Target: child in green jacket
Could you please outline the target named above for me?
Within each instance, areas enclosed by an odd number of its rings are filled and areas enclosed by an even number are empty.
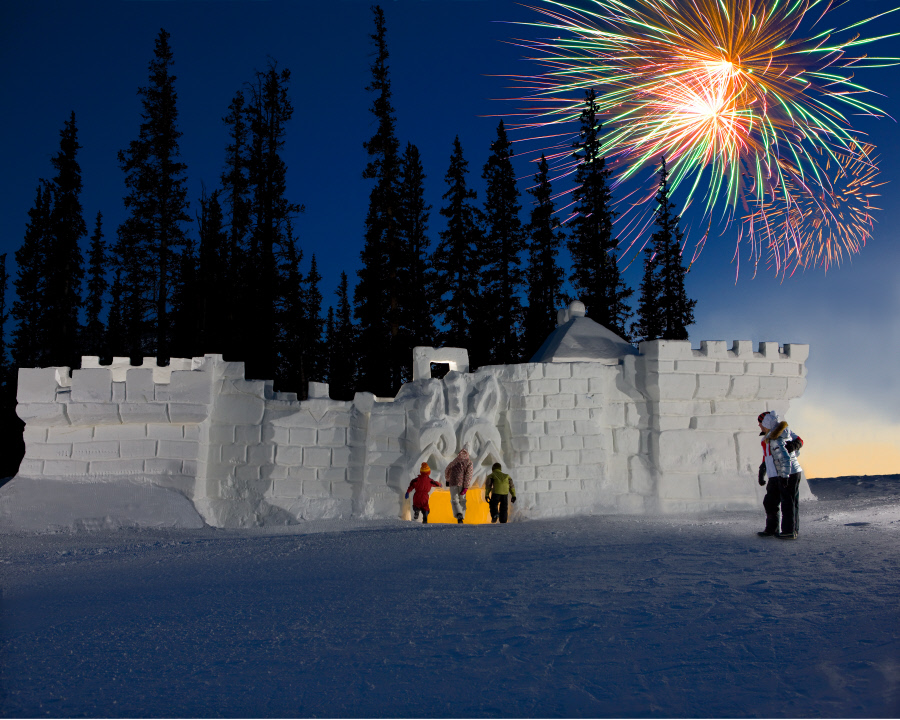
[[[493,463],[492,472],[487,478],[485,484],[485,499],[489,504],[492,524],[498,522],[506,523],[508,519],[509,499],[511,494],[512,503],[516,503],[516,493],[514,483],[510,476],[502,472],[502,467],[500,463]]]

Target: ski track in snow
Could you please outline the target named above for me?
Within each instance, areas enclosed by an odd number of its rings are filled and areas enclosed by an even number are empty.
[[[900,574],[900,476],[810,480],[819,501],[801,505],[801,538],[796,543],[756,537],[764,519],[761,511],[668,516],[595,516],[488,526],[422,525],[398,521],[319,522],[290,527],[247,530],[126,530],[1,536],[2,632],[0,636],[0,710],[5,717],[436,717],[658,717],[897,717],[900,712]]]

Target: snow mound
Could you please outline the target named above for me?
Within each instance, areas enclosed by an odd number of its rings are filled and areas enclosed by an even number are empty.
[[[204,523],[191,501],[176,491],[147,483],[132,482],[126,479],[86,483],[37,478],[16,477],[0,489],[0,533],[24,531],[83,530],[114,529],[126,527],[149,528],[176,528],[195,529],[203,527]]]

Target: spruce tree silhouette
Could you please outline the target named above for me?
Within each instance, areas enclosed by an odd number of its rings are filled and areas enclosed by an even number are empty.
[[[436,274],[436,305],[445,329],[440,331],[438,345],[470,348],[470,367],[474,370],[480,360],[479,349],[471,341],[480,278],[476,258],[481,236],[480,222],[481,212],[472,202],[478,198],[475,191],[467,185],[468,163],[464,158],[462,146],[458,136],[454,140],[449,167],[444,177],[448,188],[442,197],[446,204],[439,212],[446,219],[446,228],[439,233],[440,240],[433,255],[433,263]]]
[[[399,144],[395,134],[396,122],[392,105],[385,20],[382,8],[376,5],[373,9],[376,31],[370,36],[376,50],[375,58],[371,66],[371,80],[366,89],[375,94],[370,110],[377,123],[375,134],[363,144],[370,158],[362,177],[375,181],[369,196],[369,205],[365,223],[365,243],[361,253],[362,267],[358,272],[359,280],[354,291],[355,314],[359,322],[358,330],[360,346],[359,388],[384,396],[393,396],[399,388],[401,373],[397,347],[400,328],[398,253],[399,249],[399,234],[397,225],[399,173]]]
[[[549,167],[543,153],[534,180],[534,187],[528,191],[534,198],[534,205],[531,212],[531,219],[527,229],[529,237],[529,258],[526,270],[528,305],[524,312],[523,360],[530,359],[556,327],[556,309],[565,301],[561,291],[565,273],[558,262],[558,252],[565,238],[558,221],[554,216],[555,207],[552,198],[552,187],[549,177]]]
[[[80,332],[79,309],[81,305],[81,285],[84,274],[80,240],[87,234],[80,197],[82,189],[81,171],[77,156],[81,146],[78,142],[74,111],[60,133],[60,149],[51,162],[56,173],[51,182],[53,202],[50,212],[47,262],[44,268],[45,284],[43,299],[44,348],[46,352],[45,363],[54,366],[80,367]]]
[[[186,240],[183,223],[189,221],[186,182],[186,166],[180,159],[177,96],[174,75],[170,72],[174,63],[168,32],[161,28],[155,43],[154,56],[149,65],[149,84],[139,89],[143,109],[138,138],[131,141],[127,149],[118,153],[119,164],[125,175],[127,194],[124,200],[129,215],[119,228],[115,258],[121,269],[124,307],[122,312],[129,354],[136,359],[145,353],[156,355],[158,364],[167,364],[170,351],[171,330],[169,318],[172,284],[179,267],[179,249],[184,247]]]
[[[659,186],[655,200],[657,207],[655,215],[656,232],[652,235],[649,245],[645,250],[645,268],[640,307],[640,317],[637,329],[642,339],[647,340],[657,339],[688,340],[687,327],[694,322],[693,311],[696,301],[687,298],[685,287],[686,270],[682,256],[684,240],[680,226],[680,219],[669,196],[668,170],[663,156],[658,170]]]
[[[477,296],[478,308],[476,315],[482,320],[474,326],[473,343],[479,350],[488,353],[481,363],[502,364],[518,362],[521,358],[521,336],[522,310],[519,294],[523,284],[523,272],[521,266],[521,255],[527,245],[519,213],[521,209],[515,173],[511,162],[512,150],[502,119],[497,126],[497,136],[491,145],[491,152],[484,166],[482,176],[486,183],[484,210],[484,231],[480,252],[475,256],[482,260],[478,275],[481,289]]]
[[[581,159],[575,174],[576,189],[573,194],[577,216],[570,222],[570,239],[568,244],[572,258],[572,272],[570,277],[578,299],[584,303],[590,318],[628,340],[626,324],[632,313],[627,301],[634,291],[625,285],[618,268],[616,251],[619,244],[613,233],[613,223],[617,214],[612,206],[613,198],[609,185],[611,173],[600,153],[599,135],[601,126],[597,118],[596,94],[592,88],[586,92],[579,139],[574,144],[576,158]]]

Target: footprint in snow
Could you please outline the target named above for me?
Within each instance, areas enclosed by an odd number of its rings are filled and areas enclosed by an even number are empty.
[[[846,523],[845,526],[858,527],[867,526],[871,524],[872,523],[866,522],[854,522],[850,523]]]

